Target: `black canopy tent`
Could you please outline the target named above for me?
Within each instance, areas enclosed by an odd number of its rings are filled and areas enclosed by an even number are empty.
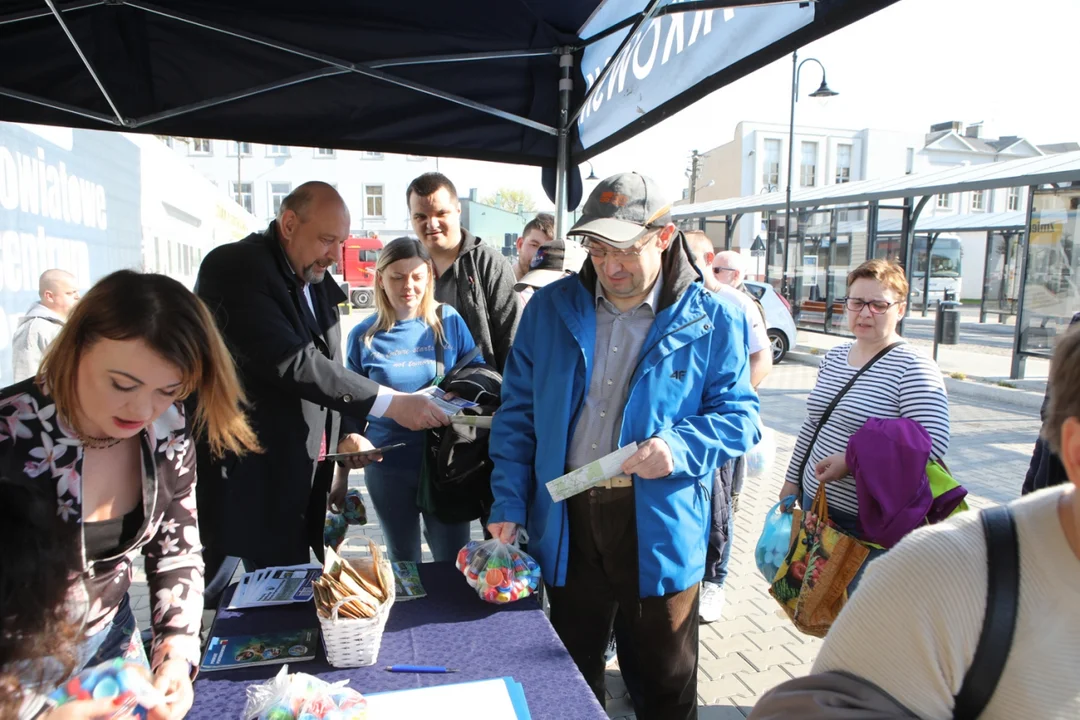
[[[222,138],[266,143],[446,156],[545,166],[559,210],[565,210],[570,167],[630,137],[713,91],[816,39],[888,5],[897,0],[734,0],[674,2],[659,0],[471,0],[467,2],[315,0],[300,3],[277,0],[0,0],[0,120],[181,136]],[[648,112],[628,113],[620,128],[589,148],[582,147],[574,120],[591,97],[579,67],[583,51],[591,42],[625,34],[614,56],[629,52],[642,27],[662,16],[727,8],[791,6],[813,7],[813,21],[774,42],[767,43],[689,87],[656,87],[660,102]],[[578,34],[599,9],[621,20],[585,39]]]

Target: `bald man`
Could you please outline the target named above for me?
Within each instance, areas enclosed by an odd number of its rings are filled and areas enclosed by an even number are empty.
[[[337,191],[327,183],[308,181],[284,198],[278,215],[266,230],[212,250],[201,264],[195,291],[213,311],[234,358],[250,404],[249,415],[265,453],[214,459],[203,442],[199,448],[198,507],[209,578],[225,556],[242,558],[247,569],[308,562],[310,548],[320,560],[323,553],[322,531],[333,467],[323,459],[327,452],[348,452],[370,448],[358,434],[341,435],[341,416],[348,416],[362,427],[369,416],[389,418],[412,430],[447,424],[446,415],[425,396],[395,393],[343,367],[338,305],[348,298],[327,271],[341,260],[342,247],[350,231],[350,213]]]
[[[39,300],[32,305],[24,316],[19,319],[16,331],[12,339],[12,360],[14,381],[19,382],[36,374],[45,351],[59,333],[71,310],[79,298],[75,277],[69,272],[58,269],[45,270],[39,278]]]

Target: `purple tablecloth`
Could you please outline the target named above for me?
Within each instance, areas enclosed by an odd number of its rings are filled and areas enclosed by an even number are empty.
[[[332,669],[321,650],[316,660],[289,665],[291,671],[310,673],[330,682],[349,679],[349,685],[363,694],[509,676],[522,684],[533,719],[564,718],[606,720],[606,716],[533,596],[501,607],[483,602],[451,563],[419,564],[420,578],[429,596],[395,604],[390,612],[376,665],[366,668]],[[200,674],[195,684],[195,700],[188,719],[229,720],[239,717],[245,703],[245,687],[276,675],[281,666],[262,667]],[[212,635],[225,636],[300,629],[319,626],[313,605],[308,604],[234,611],[219,609]],[[384,667],[393,664],[443,665],[460,671],[451,675],[388,673]],[[228,589],[221,603],[225,608],[234,588]]]

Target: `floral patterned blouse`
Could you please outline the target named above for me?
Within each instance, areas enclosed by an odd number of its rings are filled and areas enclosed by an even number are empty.
[[[73,581],[68,600],[73,607],[89,607],[84,626],[87,637],[102,629],[111,621],[131,584],[136,553],[143,552],[152,602],[153,643],[150,667],[155,668],[167,659],[181,659],[198,667],[200,643],[199,635],[203,605],[204,573],[196,509],[196,453],[182,404],[175,404],[141,434],[143,463],[142,496],[145,518],[135,541],[119,555],[88,562],[82,532],[78,533],[82,582]],[[55,405],[46,390],[30,379],[0,391],[0,470],[10,476],[19,473],[54,485],[58,516],[67,523],[82,523],[82,470],[84,447],[74,431],[58,418]]]

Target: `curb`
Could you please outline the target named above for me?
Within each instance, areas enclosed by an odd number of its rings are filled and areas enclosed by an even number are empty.
[[[995,403],[1028,410],[1040,411],[1042,406],[1043,395],[1033,392],[1003,387],[974,379],[958,380],[943,373],[943,379],[949,396],[970,400]],[[784,361],[815,367],[819,365],[823,355],[810,353],[805,346],[798,346],[803,349],[790,350]]]

